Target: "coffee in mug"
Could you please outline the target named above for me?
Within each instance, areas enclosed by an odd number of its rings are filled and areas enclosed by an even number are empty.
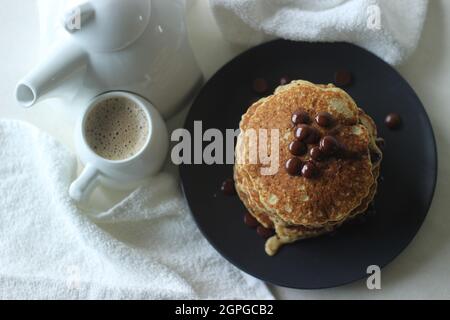
[[[119,190],[131,190],[148,183],[150,179],[160,172],[165,162],[169,149],[169,134],[164,120],[159,112],[151,103],[140,96],[127,92],[115,91],[102,94],[92,99],[78,120],[75,132],[75,145],[80,161],[84,166],[83,170],[69,188],[70,197],[77,203],[87,201],[98,183],[107,187]]]
[[[124,97],[115,97],[103,101],[90,110],[85,122],[84,131],[86,141],[91,149],[101,157],[110,160],[117,161],[129,159],[138,154],[145,146],[149,138],[149,122],[145,111],[133,101]]]

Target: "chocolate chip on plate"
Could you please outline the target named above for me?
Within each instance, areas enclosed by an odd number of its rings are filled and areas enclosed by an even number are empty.
[[[334,122],[334,118],[333,117],[330,113],[326,112],[321,112],[316,116],[315,120],[317,124],[321,127],[326,128],[328,128],[332,126]]]
[[[351,84],[353,80],[353,76],[351,72],[347,70],[343,69],[339,70],[335,73],[335,85],[340,86],[338,87],[343,87],[347,86]]]
[[[310,179],[314,178],[318,176],[319,170],[317,166],[311,161],[310,161],[303,165],[302,172],[302,174],[305,178]]]
[[[304,143],[299,140],[294,140],[296,141],[291,142],[289,146],[289,150],[292,155],[297,156],[301,156],[305,155],[307,151],[307,147]]]
[[[261,225],[257,227],[257,231],[258,235],[265,239],[269,238],[274,235],[274,230],[272,229],[265,228],[265,227]]]
[[[335,154],[339,149],[339,142],[332,136],[325,136],[325,137],[321,139],[319,148],[324,154],[330,156]]]
[[[293,124],[296,125],[305,124],[309,124],[311,121],[311,119],[309,115],[306,111],[302,110],[298,110],[293,113],[291,119]]]
[[[299,176],[301,175],[303,163],[302,162],[299,158],[290,158],[286,163],[286,170],[289,175],[294,176]]]
[[[230,196],[236,195],[236,191],[235,184],[233,179],[228,179],[224,181],[221,188],[222,191],[225,195]]]
[[[263,94],[267,92],[269,88],[267,81],[263,78],[258,78],[253,81],[253,89],[256,93]]]
[[[399,114],[395,113],[391,113],[386,117],[385,122],[386,126],[390,129],[394,130],[399,129],[402,123],[402,120]]]
[[[246,213],[246,215],[244,217],[244,222],[247,226],[251,228],[255,228],[259,226],[259,223],[256,218],[253,217],[250,213]]]

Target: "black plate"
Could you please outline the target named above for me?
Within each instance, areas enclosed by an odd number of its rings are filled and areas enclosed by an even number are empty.
[[[369,215],[363,223],[351,223],[338,230],[335,234],[298,242],[284,247],[275,257],[268,257],[264,251],[264,240],[242,222],[246,209],[237,197],[226,197],[220,191],[221,182],[232,176],[233,165],[182,165],[180,170],[184,192],[194,217],[200,229],[209,241],[223,256],[240,269],[267,282],[281,286],[305,289],[324,288],[342,285],[366,277],[368,265],[385,266],[404,250],[417,233],[425,218],[432,200],[436,182],[437,162],[435,139],[429,119],[420,101],[410,86],[393,68],[372,54],[356,46],[344,43],[311,44],[277,40],[252,49],[236,58],[219,71],[207,84],[197,98],[188,117],[185,127],[193,134],[193,121],[202,120],[204,129],[217,128],[224,132],[228,128],[237,128],[241,117],[256,96],[252,89],[252,80],[262,76],[271,82],[272,89],[276,87],[280,78],[286,75],[293,79],[303,79],[318,83],[331,83],[336,70],[344,68],[353,71],[355,83],[345,89],[365,111],[375,119],[379,129],[379,135],[387,140],[382,170],[382,180],[375,202],[376,214]],[[386,114],[397,111],[405,121],[400,131],[389,131],[383,123]]]

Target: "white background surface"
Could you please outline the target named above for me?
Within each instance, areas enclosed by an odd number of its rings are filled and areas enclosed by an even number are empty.
[[[396,260],[382,271],[382,290],[369,292],[363,281],[339,288],[325,290],[307,291],[273,288],[277,297],[287,299],[308,299],[321,298],[338,299],[353,298],[357,299],[368,298],[450,298],[450,154],[450,0],[431,0],[428,16],[422,40],[417,51],[409,61],[397,69],[411,84],[423,102],[432,121],[437,139],[439,155],[439,175],[437,189],[431,210],[423,227],[413,242]],[[0,117],[26,120],[45,130],[70,147],[73,147],[72,138],[72,130],[75,120],[72,113],[67,110],[71,106],[63,106],[53,101],[46,102],[27,110],[21,109],[15,101],[13,95],[15,84],[34,64],[37,60],[39,40],[38,17],[34,0],[0,0],[0,62]],[[223,40],[210,12],[207,0],[198,0],[188,12],[188,24],[193,47],[206,78],[210,78],[222,65],[247,48],[234,47]],[[104,200],[112,199],[116,195],[106,195]],[[414,156],[413,149],[410,156]]]

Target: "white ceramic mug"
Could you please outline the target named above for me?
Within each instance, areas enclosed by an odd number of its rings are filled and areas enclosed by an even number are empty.
[[[97,184],[101,183],[107,186],[115,189],[126,190],[137,187],[147,179],[160,171],[168,154],[169,144],[169,137],[167,128],[162,117],[152,104],[143,98],[139,96],[126,92],[109,92],[96,97],[90,102],[88,107],[81,118],[78,122],[75,135],[75,143],[78,155],[85,168],[79,177],[74,181],[70,187],[70,197],[77,202],[81,202],[87,199]],[[101,157],[91,148],[87,142],[85,132],[87,118],[91,111],[104,101],[114,98],[120,98],[130,100],[143,110],[147,117],[149,128],[146,143],[138,153],[131,157],[123,160],[111,160]]]

